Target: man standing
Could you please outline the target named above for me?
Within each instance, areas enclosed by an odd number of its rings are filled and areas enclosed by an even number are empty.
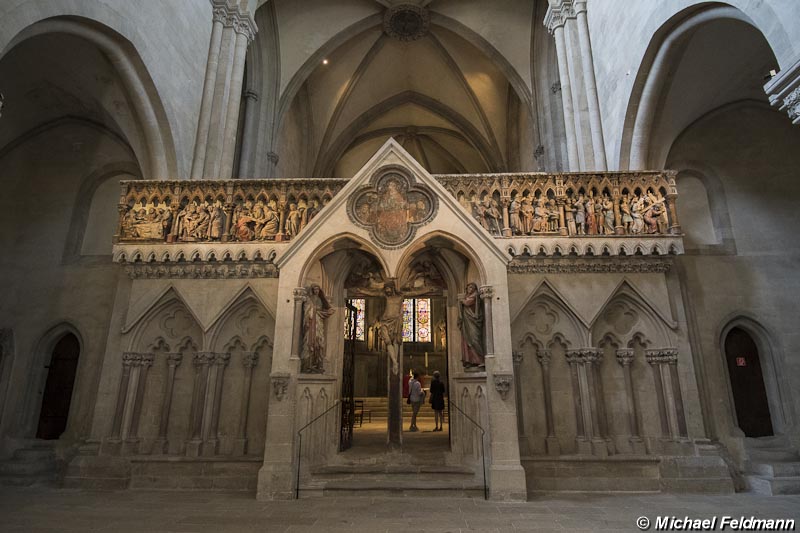
[[[413,377],[409,382],[409,400],[412,407],[412,412],[411,423],[409,431],[414,432],[418,431],[418,428],[416,424],[416,419],[421,406],[424,400],[424,392],[419,381],[419,374],[414,371]]]

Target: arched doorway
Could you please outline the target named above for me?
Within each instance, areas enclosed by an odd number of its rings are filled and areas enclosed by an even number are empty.
[[[733,327],[728,333],[724,341],[725,354],[738,425],[747,437],[758,437],[774,435],[771,416],[758,347],[755,341],[747,331],[738,327]]]
[[[424,388],[428,387],[434,371],[438,371],[445,384],[448,376],[447,345],[447,307],[448,293],[443,276],[427,256],[414,258],[411,267],[398,278],[388,278],[373,256],[350,252],[347,267],[338,269],[346,274],[342,299],[348,311],[342,315],[345,328],[342,362],[342,387],[341,394],[343,405],[355,407],[352,415],[343,408],[341,425],[340,452],[355,444],[368,444],[374,447],[407,445],[401,434],[434,432],[433,413],[427,403],[419,415],[421,426],[412,423],[411,406],[406,403],[408,377],[412,372],[417,374]],[[439,448],[446,449],[450,446],[445,434],[436,443]]]
[[[80,344],[76,336],[71,333],[66,333],[56,343],[51,354],[36,434],[36,438],[48,440],[58,439],[66,429],[80,350]]]

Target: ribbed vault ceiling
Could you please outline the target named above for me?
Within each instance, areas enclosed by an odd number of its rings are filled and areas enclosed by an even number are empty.
[[[415,41],[403,41],[385,34],[380,27],[374,27],[350,39],[327,57],[327,64],[320,63],[305,82],[302,98],[296,98],[293,104],[294,112],[308,113],[310,129],[308,138],[313,146],[313,174],[319,176],[350,177],[390,135],[398,140],[430,171],[435,173],[503,171],[507,169],[509,127],[517,127],[520,107],[506,77],[481,51],[461,37],[433,23],[428,33]]]

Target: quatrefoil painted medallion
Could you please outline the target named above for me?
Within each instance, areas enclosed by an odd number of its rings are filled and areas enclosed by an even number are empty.
[[[402,167],[394,166],[380,168],[372,177],[369,184],[359,188],[348,200],[348,215],[355,224],[369,231],[371,239],[383,248],[391,249],[400,247],[408,243],[413,239],[417,228],[426,224],[432,220],[438,207],[438,199],[426,185],[415,182],[414,178]]]

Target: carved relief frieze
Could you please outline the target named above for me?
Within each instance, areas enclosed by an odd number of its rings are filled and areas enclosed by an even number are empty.
[[[571,272],[666,272],[669,261],[644,261],[641,256],[663,256],[683,253],[682,234],[676,211],[677,190],[673,171],[643,171],[635,172],[439,175],[433,176],[491,236],[500,239],[512,260],[508,271],[544,273]],[[127,271],[131,278],[223,278],[278,277],[273,262],[348,182],[336,179],[259,179],[251,180],[153,181],[122,181],[113,260],[135,265]],[[350,222],[369,231],[372,240],[384,249],[395,249],[410,243],[419,227],[431,222],[437,213],[439,199],[430,187],[416,181],[412,173],[400,166],[390,165],[378,169],[367,184],[355,190],[346,203]],[[571,261],[581,256],[604,258],[600,261]],[[620,262],[609,261],[606,257],[629,256]]]
[[[345,184],[346,180],[320,179],[299,179],[275,180],[178,181],[123,181],[119,205],[119,220],[116,241],[121,243],[130,242],[225,242],[286,241],[296,237]]]
[[[135,263],[126,265],[125,271],[130,279],[168,279],[172,278],[199,279],[225,279],[248,278],[278,278],[278,271],[274,264],[249,262],[245,263],[174,263],[170,264],[158,263]]]
[[[508,265],[507,269],[509,273],[524,274],[597,273],[664,273],[670,270],[673,261],[668,258],[641,258],[635,257],[603,258],[535,257],[515,258]]]
[[[675,182],[675,173],[671,171],[644,171],[639,172],[571,173],[548,174],[542,173],[524,174],[440,175],[434,176],[491,235],[498,237],[505,237],[542,235],[579,237],[598,236],[681,235],[676,209],[677,189]]]

